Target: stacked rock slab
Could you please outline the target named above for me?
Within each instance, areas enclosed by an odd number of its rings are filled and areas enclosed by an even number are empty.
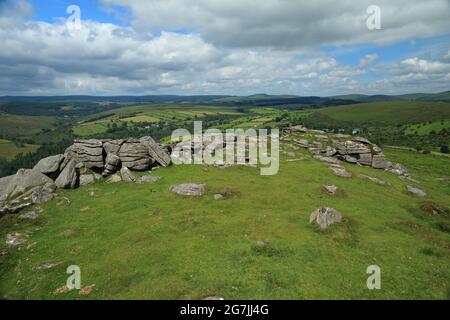
[[[148,148],[137,139],[128,139],[121,147],[119,153],[119,157],[121,161],[123,166],[135,171],[141,171],[148,170],[154,162],[149,155]]]
[[[92,169],[104,167],[103,144],[101,140],[90,139],[92,140],[75,140],[75,143],[66,150],[66,154],[67,154],[78,162],[80,162],[84,164],[86,168]]]
[[[356,137],[351,140],[347,140],[343,141],[339,140],[333,140],[333,147],[337,150],[338,158],[349,163],[359,164],[365,166],[371,166],[378,169],[385,169],[389,166],[380,148],[364,138]]]

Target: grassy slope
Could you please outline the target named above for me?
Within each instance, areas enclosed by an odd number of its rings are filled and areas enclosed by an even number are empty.
[[[406,123],[418,123],[430,121],[436,121],[450,118],[450,103],[432,102],[408,101],[397,101],[379,102],[359,104],[321,109],[320,112],[331,117],[336,120],[349,122],[362,123],[372,122],[381,123],[387,125],[394,125]]]
[[[25,144],[23,147],[19,147],[14,144],[14,142],[7,140],[0,139],[0,157],[4,158],[8,160],[14,159],[16,155],[21,154],[32,153],[36,151],[39,147],[38,145]]]
[[[0,133],[7,134],[12,136],[23,137],[31,136],[39,132],[43,129],[47,129],[51,127],[56,122],[56,118],[52,117],[39,116],[33,117],[35,116],[23,116],[11,115],[3,113],[0,113]]]
[[[122,183],[114,185],[98,184],[73,191],[59,192],[59,197],[66,196],[72,200],[71,206],[56,206],[58,199],[44,205],[43,219],[32,223],[19,222],[16,216],[1,218],[1,236],[10,231],[32,231],[28,244],[36,243],[27,250],[12,250],[0,257],[0,295],[4,297],[58,299],[86,298],[74,292],[54,296],[51,291],[65,284],[67,266],[73,264],[81,266],[82,285],[96,284],[96,288],[87,298],[194,299],[212,295],[220,295],[227,299],[382,298],[449,298],[450,283],[449,254],[450,235],[437,229],[435,220],[420,211],[419,206],[423,200],[406,194],[404,190],[406,183],[393,175],[373,169],[346,165],[354,173],[362,172],[387,180],[391,186],[381,186],[357,177],[348,180],[333,176],[323,163],[310,159],[297,162],[282,162],[279,174],[271,177],[260,176],[257,168],[235,167],[225,169],[199,166],[177,166],[157,171],[165,179],[158,183],[144,186]],[[449,184],[435,179],[450,174],[449,159],[427,155],[419,155],[399,150],[386,150],[389,157],[407,165],[420,181],[419,185],[429,191],[429,198],[445,206],[450,206]],[[308,224],[309,214],[320,206],[331,206],[342,212],[346,220],[325,233]],[[176,196],[169,191],[170,185],[183,182],[202,182],[208,185],[208,196],[193,199]],[[373,264],[380,265],[382,272],[382,291],[366,290],[366,267]],[[335,183],[341,189],[335,197],[322,192],[321,185]],[[213,201],[212,195],[225,189],[236,192],[234,196],[221,201]],[[49,261],[62,262],[55,269],[33,271],[32,267]],[[270,244],[264,250],[254,246],[257,239],[266,241]],[[94,198],[87,195],[90,189],[96,190]]]

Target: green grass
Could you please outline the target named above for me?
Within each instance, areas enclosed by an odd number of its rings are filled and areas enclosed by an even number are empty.
[[[335,120],[347,122],[352,122],[356,124],[375,123],[386,125],[393,125],[409,123],[421,123],[431,121],[437,121],[450,119],[450,103],[434,102],[410,101],[397,100],[395,101],[387,101],[370,103],[366,103],[321,109],[320,108],[319,112],[328,116]]]
[[[39,147],[38,145],[26,144],[22,146],[18,146],[12,141],[1,139],[0,140],[0,158],[5,158],[6,160],[10,160],[14,159],[17,155],[21,154],[32,153],[36,151]]]
[[[99,122],[83,124],[75,127],[73,129],[74,134],[81,137],[94,135],[103,133],[107,131],[107,122],[105,121],[99,121]]]
[[[36,116],[23,116],[4,114],[6,113],[0,113],[0,134],[9,136],[18,137],[30,137],[42,131],[40,130],[52,128],[56,121],[56,117]]]
[[[56,199],[42,206],[45,211],[39,221],[25,223],[13,215],[0,219],[0,236],[12,231],[31,232],[23,250],[8,249],[7,255],[0,255],[0,295],[5,298],[36,299],[197,299],[216,294],[227,299],[431,299],[448,299],[450,286],[450,236],[443,220],[424,214],[420,208],[424,200],[406,194],[405,187],[408,183],[391,174],[369,168],[345,165],[355,176],[351,179],[340,178],[331,174],[324,164],[312,159],[287,163],[283,155],[279,174],[267,177],[261,176],[257,168],[243,167],[218,168],[199,166],[175,166],[155,171],[165,179],[155,184],[141,185],[120,183],[113,185],[101,183],[71,191],[59,191]],[[450,175],[449,159],[427,155],[413,155],[406,151],[390,149],[385,151],[391,160],[400,161],[409,167],[421,186],[429,192],[427,199],[448,207],[450,203],[448,183],[436,178]],[[54,296],[53,290],[64,285],[67,279],[66,268],[73,264],[81,266],[82,286],[95,284],[97,288],[88,296],[79,296],[76,291]],[[346,219],[325,232],[309,224],[309,214],[320,206],[335,207]],[[207,183],[207,195],[200,198],[185,198],[169,192],[170,185],[185,182]],[[366,267],[374,264],[381,266],[383,289],[371,291],[366,288]],[[381,186],[357,177],[357,173],[364,173],[386,180],[391,185]],[[328,196],[322,189],[322,184],[336,184],[339,188],[337,196]],[[33,266],[47,262],[61,262],[51,270],[33,270]],[[213,201],[213,195],[219,191],[230,195],[222,201]],[[56,206],[63,195],[73,202],[68,206]],[[255,245],[258,240],[264,240],[268,246],[261,248]],[[285,150],[304,153],[286,145]],[[88,196],[91,189],[95,191],[95,197]],[[3,240],[0,249],[5,248]]]
[[[449,120],[435,121],[436,122],[426,123],[416,124],[408,126],[405,131],[406,134],[414,134],[416,131],[418,135],[427,135],[431,133],[433,131],[437,133],[444,129],[450,129],[450,118]]]

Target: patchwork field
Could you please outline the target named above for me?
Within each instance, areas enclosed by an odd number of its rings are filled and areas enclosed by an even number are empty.
[[[14,159],[18,154],[22,154],[31,153],[35,152],[39,147],[38,145],[26,144],[25,144],[21,146],[16,145],[14,142],[8,140],[0,139],[0,158],[5,158],[3,159],[9,160]]]

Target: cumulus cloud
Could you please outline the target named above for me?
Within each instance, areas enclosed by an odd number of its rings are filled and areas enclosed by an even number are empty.
[[[413,30],[400,32],[400,27],[385,33],[366,37],[367,28],[359,32],[360,22],[365,26],[365,3],[350,8],[347,0],[338,5],[333,2],[306,2],[302,5],[290,0],[236,1],[203,1],[189,0],[139,1],[103,0],[104,5],[122,4],[129,7],[135,15],[132,26],[123,27],[112,24],[83,20],[79,29],[69,28],[62,20],[52,23],[28,20],[34,11],[27,1],[0,0],[0,42],[5,49],[0,51],[0,94],[90,94],[94,95],[145,94],[250,94],[261,92],[277,94],[330,95],[354,92],[377,93],[387,90],[402,91],[426,87],[435,91],[443,87],[450,71],[449,64],[442,61],[430,61],[418,56],[387,64],[382,63],[379,53],[368,54],[351,64],[344,64],[320,50],[320,46],[332,43],[356,43],[360,41],[383,41],[396,38],[396,32],[406,38]],[[431,0],[429,5],[422,7],[425,16],[432,10],[435,19],[419,34],[437,35],[441,32],[440,23],[445,1]],[[390,3],[382,6],[387,18],[393,13],[415,18],[416,7],[397,12],[402,6],[393,7]],[[376,65],[379,79],[370,83],[360,78],[372,72]],[[389,26],[389,19],[385,20],[383,28]],[[411,23],[423,23],[424,18]],[[186,32],[174,32],[182,28]]]
[[[185,29],[199,32],[205,40],[222,45],[244,47],[266,46],[279,47],[308,47],[320,45],[367,43],[367,42],[384,43],[407,39],[411,37],[434,36],[448,32],[448,22],[450,18],[450,3],[446,0],[431,0],[427,1],[415,0],[378,0],[376,4],[380,7],[382,30],[368,30],[366,24],[367,16],[366,9],[373,4],[373,0],[347,1],[324,0],[319,1],[277,0],[213,0],[209,1],[199,0],[101,0],[106,5],[121,5],[130,9],[134,16],[134,26],[139,30],[168,30]]]

